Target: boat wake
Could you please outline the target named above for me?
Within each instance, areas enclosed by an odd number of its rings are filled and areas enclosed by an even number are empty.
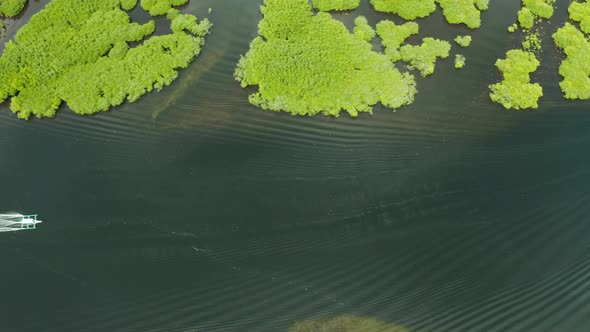
[[[25,215],[18,213],[0,213],[0,232],[6,232],[24,230],[31,229],[35,229],[37,224],[43,222],[37,219],[37,215]]]

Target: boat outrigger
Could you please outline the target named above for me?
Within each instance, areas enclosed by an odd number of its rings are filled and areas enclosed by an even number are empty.
[[[36,225],[43,222],[37,219],[37,214],[28,215],[24,215],[16,213],[10,214],[0,214],[0,232],[27,230],[36,229]]]

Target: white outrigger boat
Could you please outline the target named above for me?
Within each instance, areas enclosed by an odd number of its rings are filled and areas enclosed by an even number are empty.
[[[36,229],[36,225],[43,222],[37,219],[37,214],[28,215],[24,215],[16,213],[10,213],[8,214],[0,214],[0,232],[16,231],[23,230],[27,230]]]

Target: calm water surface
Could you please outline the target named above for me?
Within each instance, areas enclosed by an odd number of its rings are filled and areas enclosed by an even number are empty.
[[[486,85],[500,80],[493,62],[520,43],[521,35],[504,32],[515,19],[518,1],[493,0],[471,47],[459,51],[468,57],[466,69],[455,72],[452,56],[438,64],[435,76],[418,80],[417,102],[396,112],[377,107],[374,115],[305,118],[260,111],[247,103],[247,94],[231,76],[236,62],[245,53],[261,19],[258,0],[194,0],[183,10],[212,20],[215,25],[201,56],[169,88],[99,116],[79,117],[64,108],[55,119],[20,121],[3,105],[0,115],[0,210],[39,213],[46,222],[36,231],[0,235],[2,283],[0,298],[0,330],[4,332],[177,331],[283,331],[296,321],[344,314],[363,315],[406,326],[415,331],[549,331],[572,332],[590,330],[590,162],[590,102],[565,102],[559,90],[557,68],[560,55],[548,38],[544,41],[543,66],[532,77],[546,89],[539,111],[509,113],[488,101]],[[444,17],[438,12],[420,23],[423,34],[449,39],[469,31],[463,27],[443,27]],[[558,10],[551,23],[543,25],[548,36],[565,21],[569,2],[558,0]],[[32,0],[23,19],[9,27],[8,37],[46,2]],[[372,24],[391,15],[373,13],[365,0],[358,12],[367,15]],[[336,16],[349,25],[355,16],[340,14]],[[147,18],[137,10],[133,15],[139,22]]]

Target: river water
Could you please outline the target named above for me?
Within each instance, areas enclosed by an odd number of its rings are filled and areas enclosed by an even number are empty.
[[[418,81],[416,103],[394,112],[377,106],[373,115],[305,118],[258,110],[246,102],[251,89],[242,90],[232,77],[233,68],[258,30],[260,0],[194,0],[182,10],[210,19],[215,25],[201,56],[168,88],[97,116],[80,117],[63,108],[55,119],[18,120],[4,104],[0,113],[1,206],[4,212],[39,213],[43,222],[37,230],[0,234],[1,281],[0,328],[1,332],[180,331],[284,331],[295,322],[344,314],[367,316],[405,326],[414,331],[589,331],[590,327],[590,160],[584,153],[590,145],[590,102],[566,102],[559,92],[557,66],[561,55],[548,38],[566,19],[568,1],[558,0],[556,16],[545,27],[541,69],[531,77],[546,89],[538,110],[528,112],[506,111],[489,101],[487,85],[500,80],[493,62],[518,45],[523,36],[504,32],[514,22],[519,3],[511,0],[493,0],[469,48],[460,50],[467,58],[467,66],[459,72],[453,68],[453,56],[438,63],[435,75]],[[444,38],[469,33],[466,28],[446,26],[440,11],[420,22],[423,34]],[[44,3],[32,0],[23,18],[9,27],[7,37]],[[365,0],[358,13],[366,14],[372,24],[391,15],[373,13]],[[355,16],[341,14],[336,16],[349,24]]]

